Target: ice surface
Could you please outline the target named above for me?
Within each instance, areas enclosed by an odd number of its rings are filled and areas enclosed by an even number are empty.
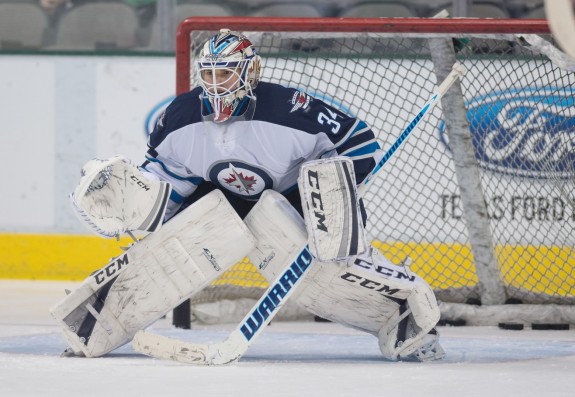
[[[198,367],[153,359],[136,353],[127,345],[104,357],[93,359],[59,357],[66,346],[55,323],[48,314],[48,308],[64,297],[64,288],[73,289],[76,283],[0,280],[0,396],[201,396],[439,396],[444,397],[493,396],[575,396],[570,380],[575,375],[575,331],[506,331],[491,327],[440,327],[441,341],[448,355],[443,361],[428,363],[395,363],[381,358],[375,337],[329,323],[299,322],[273,322],[238,364],[222,367]],[[234,325],[195,327],[192,331],[173,329],[168,318],[154,325],[151,330],[165,335],[191,341],[213,341],[225,338]]]

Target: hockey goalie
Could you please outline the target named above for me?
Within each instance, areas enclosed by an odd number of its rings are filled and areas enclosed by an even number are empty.
[[[321,317],[375,335],[385,359],[430,361],[444,357],[435,326],[439,320],[438,304],[429,285],[404,264],[394,264],[367,243],[364,229],[366,214],[358,191],[383,155],[372,131],[364,122],[298,90],[260,81],[260,58],[250,41],[243,35],[224,29],[205,43],[196,65],[200,86],[177,97],[160,117],[149,139],[146,161],[139,167],[119,155],[106,160],[92,160],[83,167],[81,180],[70,198],[82,221],[102,237],[114,237],[126,233],[134,237],[134,244],[88,278],[50,311],[61,326],[71,355],[99,357],[131,341],[136,334],[197,293],[246,255],[272,284],[263,301],[252,313],[270,318],[286,299],[296,299],[304,308]]]

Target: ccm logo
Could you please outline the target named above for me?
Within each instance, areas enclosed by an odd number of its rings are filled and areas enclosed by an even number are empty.
[[[113,261],[103,268],[93,274],[94,279],[95,278],[97,285],[99,285],[103,283],[112,277],[125,266],[129,264],[128,255],[124,254]]]
[[[132,180],[139,186],[144,189],[144,190],[149,191],[150,189],[147,185],[136,177],[136,176],[133,175],[129,178]]]
[[[339,277],[344,280],[351,283],[358,283],[361,287],[379,292],[380,293],[385,296],[392,296],[401,290],[398,288],[392,288],[389,286],[376,281],[371,280],[361,276],[348,272],[347,272]]]
[[[390,268],[383,266],[378,265],[376,266],[369,262],[363,260],[357,257],[354,263],[355,265],[366,269],[370,269],[373,267],[375,271],[381,274],[387,278],[395,278],[400,280],[404,279],[408,281],[413,283],[415,280],[415,276],[405,273],[399,270]]]
[[[311,188],[313,189],[311,195],[311,203],[313,207],[314,211],[314,215],[316,219],[316,228],[323,231],[328,232],[328,228],[325,224],[326,217],[323,206],[320,190],[318,173],[313,171],[308,171],[308,182]]]

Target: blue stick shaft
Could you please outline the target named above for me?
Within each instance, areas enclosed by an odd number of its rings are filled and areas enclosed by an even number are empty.
[[[373,177],[376,176],[381,169],[388,161],[411,133],[420,123],[424,119],[426,115],[430,113],[443,96],[457,79],[462,77],[465,72],[465,70],[461,64],[455,63],[452,70],[433,95],[429,101],[425,104],[387,151],[368,177],[364,180],[363,184],[359,187],[360,193],[363,193],[367,188]]]

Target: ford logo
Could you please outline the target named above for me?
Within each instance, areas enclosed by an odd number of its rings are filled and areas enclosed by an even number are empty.
[[[170,103],[174,100],[175,96],[171,96],[163,100],[154,106],[147,114],[144,123],[144,131],[147,137],[152,133],[154,129],[158,119],[165,110]]]
[[[544,179],[553,177],[558,178],[572,177],[575,164],[575,121],[574,90],[570,88],[560,89],[550,88],[526,88],[493,93],[473,99],[467,103],[467,111],[476,157],[481,167],[492,171],[520,176]],[[442,123],[440,130],[441,139],[448,147],[448,140]]]

